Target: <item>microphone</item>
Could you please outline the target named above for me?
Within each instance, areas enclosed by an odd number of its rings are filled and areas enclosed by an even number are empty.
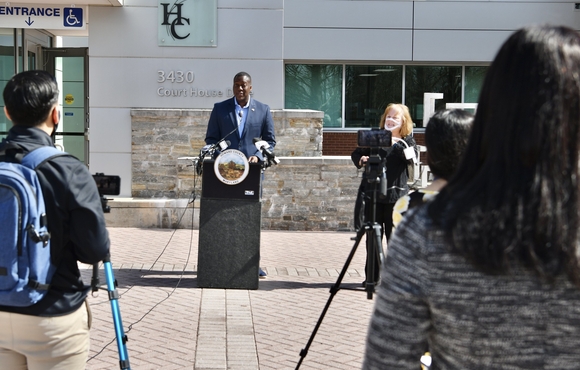
[[[255,138],[254,137],[253,142],[258,150],[260,150],[263,154],[263,155],[267,157],[268,161],[268,162],[272,162],[276,165],[280,163],[280,160],[275,156],[273,152],[269,150],[269,143],[259,138]]]
[[[202,153],[205,152],[205,154],[215,151],[219,147],[222,151],[226,149],[232,143],[228,140],[225,139],[238,130],[238,128],[236,127],[226,135],[224,137],[214,144],[209,144],[204,146],[201,150]]]
[[[203,170],[202,166],[204,158],[209,154],[213,155],[213,154],[218,148],[222,151],[229,147],[231,144],[230,140],[224,140],[239,129],[236,126],[234,129],[217,142],[213,144],[208,144],[202,147],[200,151],[199,160],[196,165],[196,174],[201,175]]]
[[[200,154],[201,157],[213,152],[219,148],[222,151],[229,147],[231,143],[228,139],[224,141],[223,139],[212,145],[206,145],[201,149]]]
[[[380,194],[384,197],[386,197],[387,193],[387,183],[386,172],[386,168],[383,167],[383,169],[382,173],[380,177]]]

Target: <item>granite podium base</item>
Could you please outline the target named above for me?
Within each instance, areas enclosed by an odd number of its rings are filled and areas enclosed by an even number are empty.
[[[244,289],[253,290],[258,289],[259,275],[261,214],[261,203],[257,201],[252,201],[229,199],[214,199],[202,197],[200,201],[200,215],[197,280],[200,288]]]

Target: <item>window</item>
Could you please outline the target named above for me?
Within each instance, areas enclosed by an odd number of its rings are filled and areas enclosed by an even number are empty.
[[[290,109],[310,109],[324,111],[324,127],[334,127],[338,128],[342,127],[342,65],[298,65],[288,64],[285,68],[285,108]]]
[[[365,66],[347,65],[345,68],[345,128],[375,127],[379,127],[379,120],[384,110],[389,103],[402,103],[402,66]]]
[[[486,66],[465,66],[465,82],[464,103],[477,103],[479,99],[479,96],[488,67]]]
[[[435,66],[407,66],[405,74],[405,103],[408,107],[416,127],[423,127],[423,114],[424,92],[443,93],[443,99],[437,99],[435,102],[435,110],[445,109],[445,103],[457,103],[461,102],[462,74],[462,68],[459,66],[455,67]]]
[[[324,111],[324,128],[348,129],[378,127],[380,118],[388,103],[402,103],[408,106],[416,127],[423,128],[423,101],[425,92],[442,93],[444,98],[435,100],[435,109],[444,109],[447,103],[477,103],[480,91],[488,66],[480,66],[370,65],[344,65],[289,64],[285,65],[285,109],[311,109]]]

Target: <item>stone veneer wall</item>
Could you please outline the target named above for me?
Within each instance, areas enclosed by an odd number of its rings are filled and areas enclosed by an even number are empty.
[[[267,168],[263,185],[262,210],[262,228],[272,230],[314,230],[319,231],[354,230],[353,219],[354,205],[358,188],[360,184],[362,172],[356,169],[349,157],[323,157],[317,158],[295,157],[293,158],[281,158],[281,162],[278,166]]]
[[[205,145],[204,139],[211,110],[207,109],[175,110],[167,109],[132,109],[131,114],[132,128],[132,196],[139,198],[186,198],[193,188],[194,174],[193,168],[183,161],[178,165],[178,157],[198,157],[200,149]],[[322,157],[322,132],[323,112],[307,110],[273,110],[272,115],[274,121],[277,143],[275,152],[278,157],[290,156],[295,157]]]
[[[262,228],[280,230],[353,230],[353,209],[361,174],[353,165],[349,157],[322,157],[322,132],[323,112],[304,110],[273,110],[272,114],[275,125],[277,143],[275,152],[281,161],[280,165],[267,168],[263,185],[262,210]],[[204,143],[205,133],[211,110],[207,109],[177,110],[167,109],[132,109],[131,113],[132,121],[132,199],[119,198],[108,201],[112,211],[106,215],[108,225],[122,227],[199,228],[199,199],[191,203],[192,196],[201,194],[201,179],[197,177],[190,160],[178,160],[179,157],[196,157]]]

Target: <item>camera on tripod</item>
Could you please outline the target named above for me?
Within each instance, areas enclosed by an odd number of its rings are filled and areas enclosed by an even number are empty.
[[[104,195],[120,195],[120,177],[116,175],[106,175],[103,173],[96,173],[93,178],[97,186],[97,188],[101,197],[101,202],[102,208],[104,213],[110,213],[110,206],[107,205],[107,200]]]
[[[374,128],[369,130],[358,130],[358,146],[370,148],[370,153],[369,158],[366,164],[366,178],[368,183],[380,183],[379,195],[385,197],[387,192],[386,169],[386,160],[380,156],[379,151],[381,148],[390,147],[392,140],[392,133],[387,130]]]

